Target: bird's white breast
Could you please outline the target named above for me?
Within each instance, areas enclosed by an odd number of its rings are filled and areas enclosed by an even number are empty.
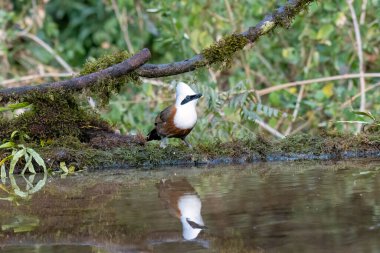
[[[194,106],[193,106],[190,101],[189,105],[180,106],[175,109],[177,109],[176,113],[174,117],[174,124],[177,128],[184,129],[189,129],[193,128],[196,123],[197,119],[197,114]]]

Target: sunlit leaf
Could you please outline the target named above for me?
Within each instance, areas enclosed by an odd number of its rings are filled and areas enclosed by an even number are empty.
[[[30,191],[31,195],[32,194],[39,191],[45,186],[47,179],[47,174],[45,171],[43,179],[40,180]]]
[[[0,175],[0,176],[2,180],[6,178],[7,177],[5,165],[3,163],[0,167],[0,172],[1,170]]]
[[[26,149],[28,153],[32,156],[33,156],[33,158],[37,163],[39,165],[42,167],[43,167],[44,171],[46,171],[46,166],[44,161],[40,155],[34,150],[32,148],[28,148]]]
[[[11,135],[11,139],[12,139],[19,133],[16,129],[15,131],[13,131]]]
[[[24,198],[28,197],[28,193],[20,190],[21,189],[14,189],[14,193],[18,196],[22,198]]]
[[[329,83],[325,85],[324,86],[322,89],[323,94],[327,97],[329,98],[330,97],[334,94],[334,84],[330,82],[331,83]]]
[[[374,121],[376,121],[375,117],[373,116],[371,112],[359,111],[353,111],[354,114],[359,115],[365,116],[373,120]]]
[[[66,162],[60,162],[60,167],[63,172],[68,173],[69,171],[65,163]]]
[[[15,143],[11,141],[9,141],[5,143],[4,142],[1,146],[0,144],[0,149],[12,148],[15,147]]]
[[[21,157],[25,155],[26,151],[25,149],[20,149],[22,150],[17,151],[13,156],[11,160],[9,174],[13,174],[14,172],[15,166]]]
[[[28,167],[30,172],[35,174],[36,173],[32,164],[33,158],[34,157],[30,155],[29,158],[26,153],[26,158],[27,160],[25,165],[21,173],[21,175],[22,173],[23,175]],[[33,169],[30,169],[31,168]]]

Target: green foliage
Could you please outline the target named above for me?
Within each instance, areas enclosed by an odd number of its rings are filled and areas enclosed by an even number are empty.
[[[28,172],[35,174],[36,172],[34,168],[33,162],[40,166],[44,169],[44,172],[46,172],[46,166],[44,161],[40,155],[34,149],[27,147],[23,144],[17,144],[15,140],[17,136],[22,143],[27,139],[29,139],[29,136],[21,133],[15,130],[11,135],[9,140],[5,140],[1,146],[0,144],[0,149],[10,150],[11,154],[7,156],[0,161],[1,174],[1,178],[7,177],[5,173],[6,168],[5,166],[7,161],[10,161],[9,168],[9,174],[13,174],[17,163],[24,158],[25,165],[21,172],[23,175],[28,169]]]
[[[0,114],[1,112],[12,111],[12,112],[19,109],[24,109],[29,107],[31,105],[27,102],[20,102],[22,103],[10,104],[5,107],[0,107]]]
[[[181,80],[189,83],[204,95],[199,104],[199,121],[189,137],[191,142],[211,140],[218,138],[223,141],[255,135],[259,130],[253,119],[260,119],[279,131],[294,133],[302,131],[316,133],[323,129],[335,129],[348,132],[355,129],[355,125],[339,124],[330,124],[339,120],[356,121],[357,115],[350,113],[359,107],[359,99],[353,100],[344,109],[340,106],[360,92],[358,79],[308,84],[304,88],[296,118],[281,115],[294,115],[301,86],[275,91],[260,97],[256,91],[289,82],[358,72],[359,66],[351,14],[346,1],[319,1],[308,6],[308,12],[304,12],[293,20],[289,18],[275,20],[287,28],[292,23],[290,30],[278,29],[263,37],[250,48],[234,55],[236,49],[243,48],[246,42],[230,34],[237,34],[256,24],[276,8],[285,5],[287,1],[242,0],[212,1],[141,1],[117,0],[117,6],[124,20],[122,27],[127,28],[128,34],[124,34],[110,1],[60,1],[52,0],[47,2],[38,1],[35,9],[30,1],[24,1],[22,5],[16,1],[9,2],[0,12],[0,28],[6,38],[0,41],[0,81],[39,73],[41,67],[46,72],[63,71],[57,61],[39,45],[32,41],[18,37],[16,27],[26,29],[46,42],[75,69],[79,70],[85,61],[128,48],[125,39],[127,35],[135,51],[147,46],[152,52],[151,63],[168,63],[185,59],[203,51],[207,55],[208,49],[212,49],[208,55],[230,69],[204,70],[152,81],[144,79],[142,86],[130,85],[120,87],[125,81],[98,87],[107,98],[95,97],[101,105],[110,98],[109,107],[101,110],[102,118],[110,122],[124,133],[147,133],[152,127],[156,114],[174,100],[174,81]],[[380,72],[380,41],[379,30],[380,18],[377,11],[380,6],[379,1],[368,1],[364,21],[360,25],[366,73]],[[366,93],[366,110],[376,112],[380,110],[378,88]],[[362,14],[361,1],[353,3],[359,21]],[[377,83],[379,78],[366,78],[367,87]],[[0,119],[0,128],[5,129],[9,124],[8,119]],[[269,109],[260,113],[259,105]],[[38,84],[51,79],[37,79]],[[67,117],[66,113],[63,122],[72,123]],[[120,91],[117,96],[109,96],[115,91]],[[73,128],[74,136],[78,133],[78,128]],[[298,8],[305,9],[306,5],[302,4]],[[74,120],[74,126],[78,126],[78,120]],[[226,43],[226,38],[235,43]],[[277,110],[280,114],[271,113]]]
[[[380,130],[380,120],[376,119],[374,115],[370,112],[360,111],[352,111],[353,114],[361,116],[365,120],[358,120],[342,121],[338,121],[338,123],[360,124],[362,124],[364,125],[364,130],[368,131],[369,132],[379,132]]]

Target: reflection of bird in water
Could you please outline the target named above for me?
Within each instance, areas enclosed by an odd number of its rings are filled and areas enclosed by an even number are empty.
[[[203,221],[201,214],[201,201],[197,193],[190,183],[184,178],[184,179],[177,181],[166,180],[162,180],[155,185],[159,191],[159,197],[164,203],[170,214],[177,218],[181,220],[183,231],[183,238],[186,240],[190,240],[195,239],[202,230],[206,228]]]

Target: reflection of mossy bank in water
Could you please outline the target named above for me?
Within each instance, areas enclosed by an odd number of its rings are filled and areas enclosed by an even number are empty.
[[[86,167],[96,168],[114,166],[130,167],[186,164],[246,162],[280,160],[315,159],[338,159],[347,157],[376,156],[380,155],[380,134],[377,130],[369,134],[362,134],[357,136],[332,133],[325,133],[317,135],[302,134],[289,137],[283,140],[272,140],[259,136],[254,139],[240,140],[224,143],[216,141],[209,143],[199,143],[193,150],[181,145],[172,145],[164,149],[159,148],[158,144],[154,143],[146,144],[144,136],[124,136],[114,133],[111,126],[90,109],[82,107],[79,102],[81,94],[60,90],[52,92],[40,93],[29,93],[19,101],[31,103],[33,108],[12,119],[1,118],[0,123],[0,136],[2,140],[9,137],[15,129],[32,137],[26,145],[38,151],[50,167],[57,168],[60,162],[65,162],[67,166],[73,165],[78,169]],[[234,51],[243,47],[248,41],[239,35],[232,35],[222,40],[203,52],[208,62],[218,62],[223,65],[228,63]],[[107,104],[111,94],[119,92],[122,85],[127,82],[140,83],[135,72],[125,77],[114,79],[100,80],[83,93],[96,97],[102,105]],[[98,60],[89,62],[85,65],[81,74],[89,74],[125,60],[129,55],[123,52],[103,57]],[[10,151],[0,149],[0,159],[8,155]],[[20,160],[18,171],[25,165]]]

